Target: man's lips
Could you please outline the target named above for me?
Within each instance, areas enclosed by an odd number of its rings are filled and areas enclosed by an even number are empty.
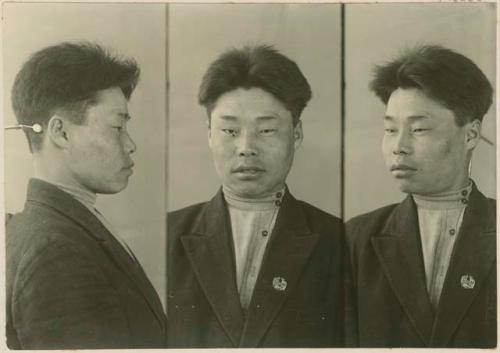
[[[239,166],[231,170],[232,173],[252,173],[256,174],[257,173],[261,173],[265,171],[263,168],[256,166]]]
[[[403,164],[393,164],[394,165],[391,165],[390,169],[391,173],[393,171],[416,171],[417,169],[407,165]]]
[[[130,171],[132,174],[133,172],[133,168],[135,164],[132,161],[130,164],[126,165],[123,169],[123,170]]]
[[[403,164],[393,164],[390,168],[390,170],[392,174],[395,178],[404,178],[402,179],[409,177],[413,175],[417,172],[417,169],[413,167]]]

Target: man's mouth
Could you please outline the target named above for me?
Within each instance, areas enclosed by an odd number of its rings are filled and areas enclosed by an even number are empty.
[[[257,166],[239,166],[231,170],[232,173],[242,178],[251,178],[259,176],[266,171],[262,168]]]
[[[390,168],[391,173],[396,177],[405,177],[410,175],[416,172],[418,170],[417,169],[408,165],[404,164],[392,164]]]
[[[132,162],[131,163],[126,165],[123,169],[123,170],[130,171],[132,175],[133,171],[133,168],[135,164],[136,163]]]
[[[390,166],[390,171],[397,171],[401,170],[402,171],[416,171],[417,169],[407,165],[403,164],[394,164]]]

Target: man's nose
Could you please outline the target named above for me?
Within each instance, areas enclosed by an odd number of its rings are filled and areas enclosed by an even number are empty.
[[[411,140],[410,142],[411,137],[409,136],[408,132],[402,131],[400,131],[397,135],[394,141],[393,150],[393,154],[398,155],[406,155],[410,154],[412,150],[411,145]]]
[[[254,133],[250,132],[244,132],[240,134],[237,140],[237,151],[238,155],[243,157],[256,156],[258,151],[257,146],[257,138]]]
[[[137,147],[135,143],[128,132],[125,132],[124,137],[124,146],[125,150],[128,154],[132,154],[133,153],[136,151]]]

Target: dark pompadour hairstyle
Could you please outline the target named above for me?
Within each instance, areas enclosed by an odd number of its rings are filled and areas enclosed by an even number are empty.
[[[210,120],[210,114],[218,98],[223,94],[238,88],[248,89],[253,87],[260,88],[270,93],[283,103],[286,108],[291,112],[294,124],[298,122],[303,110],[312,96],[309,84],[295,62],[280,53],[271,46],[265,45],[247,46],[242,49],[232,49],[222,54],[210,65],[203,78],[198,95],[199,103],[206,108]]]
[[[492,87],[485,75],[470,59],[453,51],[437,45],[426,45],[407,50],[399,58],[380,66],[376,66],[374,71],[375,76],[369,88],[386,104],[393,91],[399,88],[417,88],[422,90],[426,95],[442,104],[454,112],[456,123],[460,126],[476,119],[482,121],[492,102]]]
[[[65,42],[60,44],[45,48],[33,54],[24,65],[16,77],[12,90],[12,104],[18,123],[31,125],[38,122],[45,129],[52,115],[58,110],[64,111],[75,123],[83,123],[86,117],[85,113],[88,106],[96,102],[96,92],[113,87],[120,87],[125,97],[129,99],[139,79],[140,71],[134,59],[116,57],[100,46],[92,43],[84,42],[73,43]],[[29,130],[25,130],[31,150],[36,150],[40,148],[42,136]]]

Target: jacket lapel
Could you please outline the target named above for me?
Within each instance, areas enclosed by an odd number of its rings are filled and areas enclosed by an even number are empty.
[[[97,228],[101,228],[105,235],[104,240],[100,242],[102,248],[127,277],[131,280],[146,300],[150,308],[163,327],[164,325],[164,317],[163,308],[158,296],[154,288],[144,272],[141,265],[129,255],[119,242],[111,235],[103,225],[100,222],[94,226]]]
[[[246,323],[240,343],[241,347],[253,347],[257,346],[289,295],[293,291],[302,270],[315,246],[318,236],[310,231],[306,223],[305,217],[298,201],[287,191],[284,197],[282,205],[277,217],[276,224],[271,236],[270,242],[267,247],[259,275],[248,310]],[[281,291],[276,288],[281,286]]]
[[[244,320],[236,283],[235,267],[231,242],[231,230],[228,213],[221,189],[218,194],[206,205],[201,216],[194,226],[191,234],[182,235],[181,240],[199,283],[219,322],[236,347],[240,339]]]
[[[31,179],[28,190],[28,200],[43,203],[57,210],[71,219],[85,229],[92,237],[96,239],[107,255],[130,280],[144,297],[152,311],[162,326],[164,326],[164,315],[161,303],[154,289],[144,273],[140,264],[135,262],[132,258],[107,229],[87,208],[68,194],[51,184],[37,179]]]
[[[400,302],[410,321],[413,325],[424,343],[428,344],[431,334],[434,319],[432,307],[427,293],[425,275],[420,239],[417,211],[412,198],[408,196],[401,204],[396,207],[387,222],[381,234],[372,238],[372,244],[391,287]]]
[[[495,261],[496,255],[496,216],[493,210],[488,204],[488,200],[477,189],[474,185],[458,236],[441,296],[433,333],[432,345],[438,347],[446,346],[483,284],[487,278]],[[462,287],[462,276],[473,276],[474,284],[472,289]]]

